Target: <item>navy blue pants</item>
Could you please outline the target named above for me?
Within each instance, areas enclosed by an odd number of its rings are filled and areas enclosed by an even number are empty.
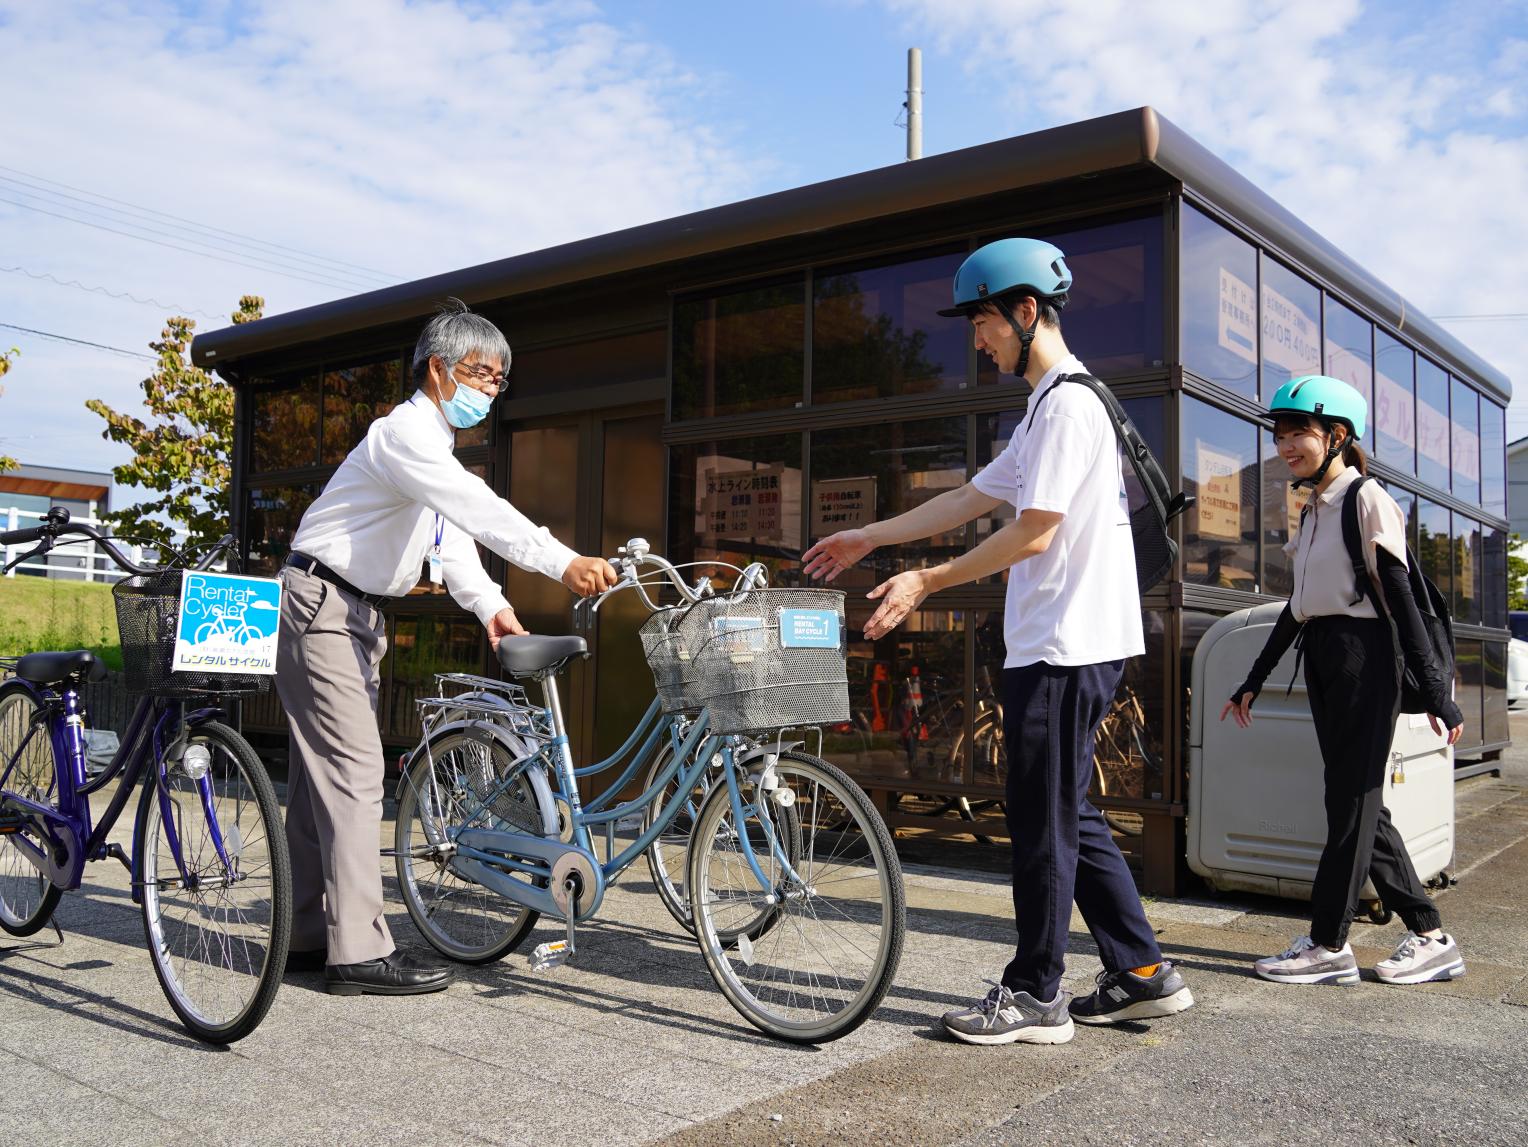
[[[1127,866],[1101,813],[1088,801],[1096,730],[1110,707],[1122,674],[1122,660],[1092,665],[1060,667],[1042,663],[1003,670],[1004,732],[1008,755],[1007,820],[1013,848],[1013,896],[1018,937],[1015,955],[1002,974],[1003,985],[1046,1002],[1054,998],[1060,985],[1074,899],[1097,944],[1104,967],[1111,971],[1155,964],[1162,958]]]

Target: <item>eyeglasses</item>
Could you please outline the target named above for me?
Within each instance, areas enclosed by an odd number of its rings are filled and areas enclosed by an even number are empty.
[[[495,396],[507,385],[507,376],[483,365],[468,366],[458,363],[453,369],[459,375],[465,375],[476,388],[485,390],[492,389]]]

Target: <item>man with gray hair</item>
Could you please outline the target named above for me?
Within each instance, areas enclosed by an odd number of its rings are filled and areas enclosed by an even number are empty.
[[[385,764],[376,716],[380,661],[386,649],[382,605],[411,591],[427,561],[430,577],[484,624],[491,644],[526,632],[499,587],[481,566],[474,540],[521,567],[558,579],[577,595],[590,596],[616,583],[616,571],[601,557],[581,557],[523,516],[454,457],[454,431],[481,423],[504,386],[511,350],[499,329],[454,298],[425,327],[413,355],[414,395],[373,424],[302,517],[281,577],[284,586],[276,686],[292,730],[286,831],[292,859],[294,906],[289,970],[323,971],[330,994],[413,994],[446,988],[451,970],[397,953],[385,921],[378,854]]]

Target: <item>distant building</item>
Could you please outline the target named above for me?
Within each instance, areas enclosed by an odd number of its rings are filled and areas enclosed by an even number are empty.
[[[110,509],[111,473],[103,472],[24,465],[0,475],[0,528],[14,529],[36,524],[42,514],[54,506],[66,508],[74,519],[93,520]],[[49,556],[45,567],[31,564],[17,570],[19,574],[80,579],[85,577],[86,552],[79,546],[62,547]]]

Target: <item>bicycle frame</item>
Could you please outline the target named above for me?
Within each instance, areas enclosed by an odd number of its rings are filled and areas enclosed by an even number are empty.
[[[85,863],[114,856],[126,863],[132,874],[131,896],[134,903],[142,902],[142,841],[135,830],[131,859],[106,839],[151,762],[157,764],[155,783],[166,837],[182,882],[191,878],[183,859],[178,826],[170,804],[166,760],[168,747],[194,727],[219,714],[217,709],[202,709],[186,714],[182,702],[171,702],[161,707],[149,696],[138,699],[126,733],[106,770],[94,780],[88,780],[78,691],[73,689],[55,690],[17,678],[38,707],[39,716],[0,772],[0,817],[21,822],[11,829],[11,839],[21,853],[56,886],[67,891],[79,888]],[[22,754],[45,723],[49,730],[57,789],[57,809],[3,790]],[[215,847],[227,875],[233,875],[214,811],[211,778],[204,775],[197,783]],[[92,824],[89,796],[118,779],[122,781],[100,820]]]

